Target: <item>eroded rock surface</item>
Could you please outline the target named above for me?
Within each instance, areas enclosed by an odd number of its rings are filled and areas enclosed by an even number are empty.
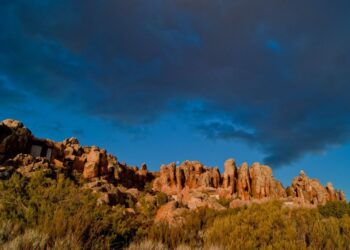
[[[148,185],[147,199],[153,202],[158,191],[167,194],[170,201],[159,212],[156,218],[164,218],[169,221],[183,208],[195,210],[204,207],[220,210],[228,206],[235,207],[277,199],[284,201],[287,206],[315,206],[330,201],[345,200],[344,193],[335,189],[331,183],[324,186],[316,179],[308,178],[302,170],[299,176],[294,179],[290,187],[284,188],[282,184],[274,178],[270,167],[259,163],[254,163],[250,166],[245,162],[239,168],[234,159],[229,159],[223,163],[224,173],[221,175],[218,167],[208,167],[197,161],[185,161],[179,165],[172,163],[160,166],[160,172],[149,172],[146,164],[142,164],[140,168],[121,163],[114,155],[108,154],[106,150],[95,146],[81,146],[77,138],[70,138],[60,142],[37,138],[19,121],[8,119],[0,122],[0,179],[7,179],[15,172],[30,178],[35,171],[42,170],[48,174],[56,175],[59,173],[67,176],[77,174],[83,177],[87,183],[84,187],[92,190],[99,195],[99,202],[110,205],[133,203],[140,204],[138,200],[141,190],[145,190],[146,183],[153,185]]]
[[[169,195],[176,196],[176,199],[185,204],[192,209],[196,209],[205,206],[220,209],[213,201],[217,201],[222,198],[230,200],[241,200],[242,202],[235,201],[231,203],[233,207],[251,202],[265,201],[272,199],[279,199],[288,202],[294,202],[300,205],[313,205],[324,204],[328,201],[345,200],[345,196],[343,192],[335,190],[330,182],[326,187],[322,186],[318,180],[308,178],[303,171],[293,181],[291,187],[285,189],[281,183],[274,178],[270,167],[256,162],[249,167],[247,163],[243,163],[238,169],[233,158],[224,162],[224,173],[221,177],[218,168],[209,168],[197,161],[186,161],[178,166],[174,163],[162,166],[159,177],[156,178],[153,186],[154,190],[163,192]]]
[[[294,178],[291,186],[292,196],[296,197],[303,203],[316,204],[314,205],[320,204],[324,204],[328,201],[341,200],[345,200],[344,194],[340,191],[336,191],[331,183],[328,183],[326,187],[322,186],[319,180],[309,178],[302,170],[298,177]]]

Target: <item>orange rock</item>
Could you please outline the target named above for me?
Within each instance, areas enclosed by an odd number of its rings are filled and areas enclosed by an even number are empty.
[[[236,191],[237,173],[237,169],[236,164],[234,159],[229,159],[225,161],[224,166],[223,186],[224,187],[222,188],[229,189],[231,194],[235,193]]]
[[[250,183],[249,174],[248,164],[246,162],[242,164],[238,170],[237,186],[237,190],[238,198],[240,198],[242,200],[248,200],[250,199],[251,187]]]
[[[336,193],[331,183],[327,183],[327,187],[323,187],[317,179],[311,179],[305,175],[304,171],[301,171],[299,176],[294,179],[291,186],[291,189],[294,193],[295,197],[299,198],[303,203],[319,205],[317,204],[324,204],[328,201],[335,200],[342,200],[340,193]]]
[[[167,203],[159,208],[156,214],[155,218],[155,222],[167,221],[170,225],[171,224],[183,223],[184,221],[183,217],[181,217],[182,214],[188,211],[188,209],[183,208],[179,208],[179,204],[175,201],[171,201]]]

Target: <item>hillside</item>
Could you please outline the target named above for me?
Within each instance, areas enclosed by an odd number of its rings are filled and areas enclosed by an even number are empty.
[[[270,167],[259,163],[253,163],[250,167],[246,162],[238,167],[234,159],[227,159],[224,164],[224,174],[216,167],[208,167],[197,161],[186,161],[178,165],[172,163],[161,166],[159,172],[149,172],[145,163],[138,168],[118,161],[117,157],[96,146],[81,146],[76,138],[67,139],[62,142],[56,142],[46,139],[37,138],[21,122],[8,119],[0,123],[0,218],[0,242],[6,250],[11,248],[44,249],[122,249],[132,242],[130,249],[164,249],[182,247],[205,249],[235,249],[278,248],[313,249],[346,248],[350,235],[350,219],[347,215],[350,211],[343,192],[335,189],[329,181],[325,187],[316,179],[309,178],[301,169],[299,176],[294,178],[290,186],[285,188],[279,181],[274,178]]]

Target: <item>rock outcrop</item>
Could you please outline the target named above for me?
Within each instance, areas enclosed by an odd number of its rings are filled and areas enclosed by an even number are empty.
[[[156,178],[153,185],[155,190],[163,192],[169,194],[169,195],[176,194],[182,190],[186,187],[191,189],[204,188],[219,188],[221,181],[221,177],[218,168],[208,168],[206,167],[198,161],[184,161],[181,165],[177,167],[175,163],[171,163],[167,165],[162,165],[160,169],[160,176]]]
[[[169,195],[176,196],[177,200],[194,209],[203,206],[220,208],[213,201],[213,196],[217,199],[223,198],[231,200],[240,200],[243,202],[231,201],[233,207],[251,202],[265,201],[271,199],[277,199],[295,202],[297,204],[314,205],[323,204],[328,201],[345,200],[344,192],[336,191],[330,182],[326,187],[322,186],[318,180],[309,178],[302,172],[293,181],[291,187],[285,189],[281,183],[273,178],[271,167],[258,163],[254,163],[249,167],[247,163],[243,163],[238,169],[234,159],[229,159],[224,164],[224,173],[221,177],[218,168],[209,168],[197,161],[186,161],[177,167],[175,163],[161,166],[160,176],[156,178],[153,186],[154,190],[163,192]]]
[[[234,159],[228,159],[223,166],[224,171],[221,175],[218,167],[208,167],[197,161],[185,161],[178,166],[174,163],[160,166],[160,172],[149,172],[146,164],[142,164],[141,168],[135,167],[119,162],[117,158],[106,151],[96,146],[81,146],[77,138],[70,138],[60,142],[37,138],[20,122],[8,119],[0,123],[0,179],[7,179],[15,172],[30,178],[38,169],[50,175],[57,176],[62,173],[66,176],[79,175],[87,181],[84,187],[92,190],[99,195],[99,202],[111,205],[133,203],[139,204],[138,199],[140,191],[145,189],[146,183],[152,183],[152,190],[147,186],[148,192],[146,197],[154,202],[156,192],[164,192],[170,200],[158,213],[156,217],[171,221],[173,217],[185,209],[196,209],[203,207],[221,210],[228,206],[235,207],[264,202],[274,198],[284,201],[286,205],[313,206],[331,201],[342,201],[346,199],[344,193],[335,189],[331,183],[323,187],[318,180],[307,177],[303,171],[292,182],[291,186],[285,189],[281,183],[274,178],[270,167],[259,163],[254,163],[250,166],[245,162],[238,168]]]
[[[302,203],[319,204],[324,204],[328,201],[340,200],[344,200],[344,196],[343,192],[335,191],[332,184],[328,183],[326,187],[322,186],[318,180],[307,177],[303,170],[301,171],[298,177],[294,178],[291,187],[291,191],[292,191],[291,195],[296,198]]]
[[[184,218],[181,216],[185,213],[188,212],[188,209],[179,207],[179,203],[175,201],[170,201],[164,205],[159,208],[156,214],[155,218],[155,222],[165,221],[169,223],[170,224],[179,224],[184,223]]]
[[[237,183],[237,195],[239,199],[244,200],[248,200],[250,199],[251,187],[249,173],[249,168],[248,163],[244,162],[238,170]]]
[[[228,189],[230,194],[232,194],[236,192],[237,173],[237,169],[235,160],[233,159],[229,159],[225,161],[224,166],[223,186],[223,188]]]
[[[24,127],[22,123],[11,119],[7,119],[0,123],[0,178],[7,178],[15,171],[28,176],[37,169],[45,168],[59,170],[68,175],[75,173],[81,174],[87,180],[93,181],[97,178],[101,178],[108,179],[111,183],[120,184],[129,188],[134,187],[142,189],[146,183],[154,180],[154,175],[147,171],[147,167],[144,163],[140,171],[137,167],[128,166],[127,164],[119,163],[116,157],[110,154],[104,149],[94,146],[81,146],[77,138],[72,138],[66,139],[62,142],[56,142],[46,139],[40,139],[33,136],[30,130]]]
[[[15,157],[17,154],[26,152],[29,150],[31,141],[33,137],[31,131],[25,127],[21,122],[9,119],[0,122],[0,164],[6,160]]]
[[[274,198],[278,197],[283,198],[287,195],[286,194],[283,187],[280,182],[275,180],[272,175],[272,169],[266,165],[262,165],[259,163],[254,163],[249,170],[250,180],[251,178],[251,183],[252,197],[256,199],[270,198]]]

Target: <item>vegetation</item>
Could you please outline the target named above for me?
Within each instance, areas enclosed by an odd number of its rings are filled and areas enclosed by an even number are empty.
[[[283,208],[281,202],[273,202],[261,205],[254,205],[236,214],[215,218],[213,224],[208,227],[204,239],[206,244],[212,244],[216,243],[229,249],[349,249],[350,231],[350,219],[347,215],[339,219],[333,218],[325,218],[315,209],[292,209]]]
[[[9,181],[0,181],[0,242],[4,249],[9,249],[11,245],[29,244],[31,246],[16,248],[19,249],[36,249],[43,244],[58,249],[105,249],[113,246],[120,247],[126,244],[135,235],[138,228],[137,222],[126,213],[124,207],[118,206],[112,208],[104,205],[96,206],[97,200],[95,196],[87,190],[80,189],[77,184],[67,178],[59,178],[55,179],[46,177],[42,172],[37,172],[30,180],[14,174]]]
[[[125,208],[120,205],[113,207],[102,205],[97,205],[97,198],[91,191],[81,189],[79,181],[61,176],[52,177],[43,172],[38,172],[29,179],[15,174],[8,181],[0,181],[0,249],[120,249],[126,247],[130,250],[137,249],[276,249],[350,249],[350,205],[344,202],[330,202],[315,209],[296,209],[284,208],[282,203],[276,201],[247,207],[217,211],[203,208],[195,212],[189,212],[183,215],[182,223],[171,225],[164,223],[153,223],[157,209],[168,201],[168,197],[163,193],[157,193],[152,197],[144,190],[136,205],[131,199],[127,201],[127,206],[135,209],[136,213],[127,213]],[[226,200],[219,200],[222,205],[227,206]]]
[[[157,224],[150,228],[148,239],[163,244],[168,248],[173,249],[186,245],[192,249],[287,249],[350,249],[350,218],[348,214],[343,212],[343,207],[350,207],[344,202],[335,202],[329,203],[316,209],[296,209],[284,208],[281,202],[275,201],[259,205],[255,204],[249,207],[233,209],[228,209],[224,211],[214,211],[209,209],[205,209],[185,215],[184,224],[180,225]]]
[[[333,201],[329,202],[323,206],[319,206],[319,213],[325,217],[332,217],[341,218],[346,215],[346,214],[350,216],[350,204],[345,203],[347,202],[345,202]]]

